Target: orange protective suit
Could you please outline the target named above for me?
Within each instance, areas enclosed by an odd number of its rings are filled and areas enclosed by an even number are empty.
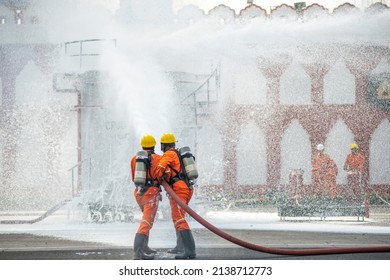
[[[153,225],[158,208],[159,202],[161,199],[160,189],[157,183],[159,181],[155,180],[155,186],[150,186],[147,190],[143,195],[138,194],[138,187],[134,191],[134,196],[143,214],[137,233],[142,234],[148,236],[151,229]],[[151,150],[145,150],[149,153],[152,153],[152,158],[151,167],[149,171],[149,177],[154,178],[152,174],[154,174],[161,156],[153,153]],[[136,157],[134,156],[131,161],[131,168],[132,180],[134,181],[135,166],[136,162]]]
[[[324,153],[318,153],[315,157],[312,162],[312,177],[314,178],[315,194],[325,195],[327,192],[332,200],[335,196],[337,191],[336,188],[336,179],[338,172],[338,168],[335,162],[331,159],[329,155]]]
[[[365,160],[363,155],[360,153],[356,153],[358,152],[354,153],[348,154],[344,164],[344,170],[348,171],[357,172],[363,172],[364,164]]]
[[[193,193],[193,189],[190,189],[185,182],[186,181],[176,179],[177,172],[181,172],[180,161],[173,147],[164,153],[160,159],[158,166],[154,175],[158,180],[162,180],[165,174],[165,179],[172,188],[173,190],[182,201],[188,205],[192,197]],[[186,212],[170,197],[171,214],[175,229],[179,231],[188,230],[190,229],[189,225],[186,220],[185,217]]]
[[[363,155],[357,152],[351,152],[353,153],[347,155],[344,165],[344,170],[347,171],[348,188],[352,192],[353,196],[353,200],[358,201],[360,200],[363,191],[363,187],[362,176],[365,160]]]

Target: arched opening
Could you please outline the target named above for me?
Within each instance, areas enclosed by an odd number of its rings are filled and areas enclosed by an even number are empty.
[[[309,104],[311,103],[311,81],[310,77],[303,68],[302,66],[296,63],[294,63],[288,67],[281,77],[280,86],[280,103],[286,105]]]
[[[235,68],[235,72],[233,76],[234,98],[236,104],[245,105],[262,104],[266,104],[267,82],[265,77],[253,62],[246,64],[242,64]]]
[[[307,184],[311,183],[311,146],[309,138],[309,135],[299,122],[299,121],[295,119],[291,123],[287,129],[282,137],[281,144],[281,169],[280,184],[288,184],[288,177],[290,170],[297,169],[301,169],[304,171],[303,180],[304,183]]]
[[[37,103],[41,104],[47,102],[49,98],[49,94],[51,89],[51,79],[45,76],[42,72],[36,65],[33,61],[28,62],[16,79],[15,94],[15,101],[16,105],[20,105]]]
[[[342,184],[347,184],[347,179],[346,172],[343,171],[343,167],[346,156],[350,153],[349,145],[354,142],[354,136],[352,132],[344,122],[343,120],[339,119],[334,125],[329,132],[328,136],[325,142],[325,147],[326,151],[330,156],[336,163],[338,168],[338,175],[336,179],[337,183]]]
[[[376,129],[372,135],[370,143],[369,165],[370,179],[370,183],[375,184],[390,184],[390,123],[388,119],[384,119]]]
[[[197,140],[197,163],[199,174],[199,185],[222,185],[224,172],[223,167],[223,145],[221,137],[219,133],[213,125],[205,125],[199,130]]]
[[[254,121],[250,121],[241,131],[241,136],[237,148],[237,182],[239,185],[262,184],[266,184],[267,174],[267,160],[265,136],[262,130],[256,125]]]
[[[331,68],[328,73],[324,78],[324,104],[355,104],[355,90],[355,78],[346,66],[342,60],[338,60]]]

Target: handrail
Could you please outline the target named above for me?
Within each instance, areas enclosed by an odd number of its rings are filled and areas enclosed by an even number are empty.
[[[89,39],[83,40],[71,41],[63,43],[64,45],[65,56],[68,56],[68,45],[75,44],[79,44],[79,50],[78,54],[69,55],[69,57],[79,57],[79,67],[81,70],[82,66],[82,58],[86,56],[99,56],[102,54],[98,53],[83,53],[83,44],[85,43],[92,42],[111,41],[113,42],[115,47],[117,46],[117,40],[113,38],[114,39]]]
[[[181,103],[185,101],[185,100],[189,98],[198,92],[204,85],[208,83],[213,76],[215,76],[218,70],[218,67],[215,68],[215,69],[210,75],[199,87],[189,94],[184,98],[181,101]]]
[[[68,173],[70,170],[71,174],[71,182],[72,192],[72,196],[75,196],[75,187],[74,180],[75,182],[74,169],[81,166],[87,159],[89,162],[88,180],[88,188],[90,188],[91,180],[91,170],[92,166],[91,161],[93,159],[89,158],[81,161],[76,164],[69,169],[68,168]],[[80,173],[79,176],[81,176]]]

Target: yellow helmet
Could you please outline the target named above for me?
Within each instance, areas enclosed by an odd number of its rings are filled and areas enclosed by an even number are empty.
[[[350,146],[351,151],[353,149],[358,149],[358,145],[356,143],[352,143]]]
[[[174,134],[170,133],[164,133],[161,137],[161,141],[160,139],[161,144],[169,144],[174,143],[176,142],[176,138],[175,138]]]
[[[144,135],[141,139],[140,143],[141,147],[146,148],[151,148],[155,146],[156,145],[156,141],[154,137],[152,135],[146,134],[148,135]]]

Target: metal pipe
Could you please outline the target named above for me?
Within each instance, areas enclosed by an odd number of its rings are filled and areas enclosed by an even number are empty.
[[[63,201],[51,208],[38,218],[30,220],[6,220],[0,221],[0,224],[32,224],[41,221],[47,217],[55,212],[63,206],[68,202],[71,200],[65,200]]]

